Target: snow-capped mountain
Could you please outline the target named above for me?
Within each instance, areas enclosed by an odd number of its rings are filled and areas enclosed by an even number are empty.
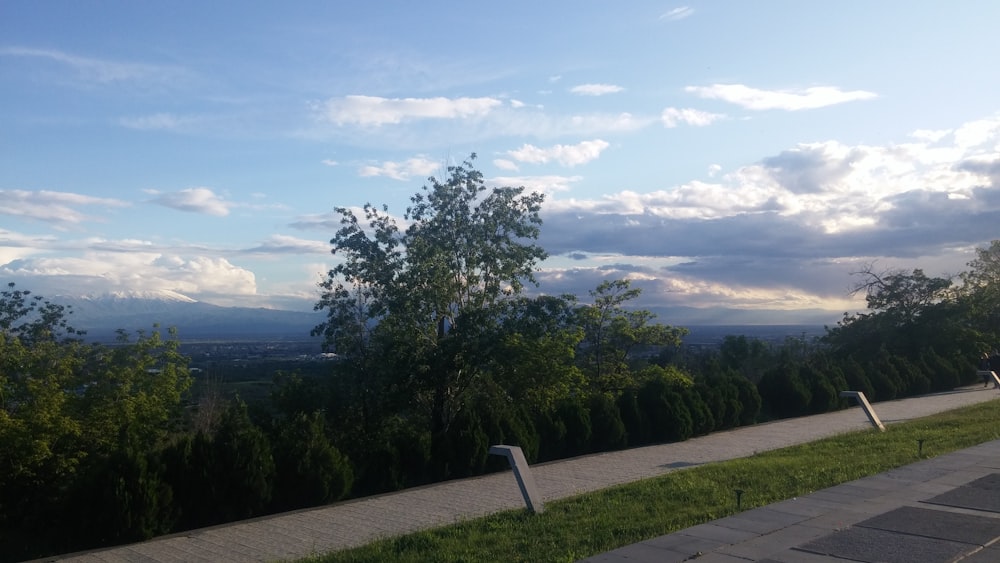
[[[66,301],[71,303],[75,309],[80,311],[87,310],[109,312],[136,313],[146,311],[154,311],[165,310],[178,304],[187,304],[198,303],[198,301],[175,291],[166,290],[144,291],[126,290],[128,291],[115,291],[98,294],[88,294],[77,296],[58,296],[54,299],[60,302]]]
[[[163,328],[176,327],[181,340],[308,339],[310,330],[323,320],[323,315],[318,313],[243,307],[223,307],[201,302],[174,291],[160,290],[156,291],[121,291],[75,296],[61,295],[51,297],[52,302],[69,306],[72,312],[69,318],[70,324],[79,330],[85,330],[88,339],[103,341],[113,339],[118,328],[133,333],[138,330],[150,331],[155,324]]]

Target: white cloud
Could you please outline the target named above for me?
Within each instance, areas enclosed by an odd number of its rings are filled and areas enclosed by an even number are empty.
[[[165,193],[153,192],[159,195],[152,202],[174,209],[182,211],[201,213],[216,216],[227,216],[233,204],[226,201],[214,193],[211,189],[202,187],[184,189],[176,192]]]
[[[950,129],[940,130],[934,130],[920,129],[912,132],[910,136],[922,141],[937,142],[952,132]]]
[[[519,100],[514,99],[510,99],[510,106],[513,108],[520,108],[525,107],[525,103]]]
[[[597,96],[621,92],[625,89],[620,86],[609,84],[581,84],[571,88],[570,92],[578,95]]]
[[[226,259],[201,256],[188,256],[155,252],[111,252],[89,251],[78,256],[68,257],[39,257],[25,259],[0,267],[0,276],[31,279],[32,290],[42,294],[55,293],[85,294],[119,290],[156,291],[169,290],[197,298],[206,295],[255,295],[257,291],[254,273],[231,263]]]
[[[96,197],[72,193],[43,190],[32,191],[28,190],[0,190],[0,199],[3,203],[0,207],[0,214],[37,220],[57,224],[73,224],[95,219],[75,209],[82,206],[125,207],[130,203],[117,199]]]
[[[336,161],[331,159],[325,159],[320,162],[324,165],[334,167],[339,165],[339,162]]]
[[[339,126],[344,125],[376,126],[395,124],[414,119],[462,119],[482,117],[504,104],[500,99],[486,97],[474,98],[465,97],[452,99],[443,97],[427,98],[388,98],[359,95],[352,95],[339,98],[332,98],[316,107],[322,118]]]
[[[564,133],[579,132],[598,132],[602,131],[615,132],[624,132],[637,130],[645,127],[654,122],[655,119],[636,115],[626,112],[615,115],[601,114],[575,115],[564,121],[559,121],[557,130]]]
[[[78,78],[86,81],[105,84],[134,81],[159,83],[168,85],[175,82],[186,74],[183,70],[172,66],[120,62],[80,56],[57,50],[21,47],[0,48],[0,56],[11,56],[44,59],[63,64],[74,70]]]
[[[949,200],[974,200],[976,190],[990,183],[989,166],[975,166],[979,148],[968,148],[946,160],[923,152],[939,150],[923,145],[887,146],[847,145],[830,141],[799,145],[755,164],[744,166],[711,182],[693,181],[666,189],[643,193],[627,190],[595,200],[550,201],[545,208],[553,212],[659,218],[676,221],[716,221],[756,215],[781,217],[819,236],[840,233],[858,233],[887,224],[886,216],[919,212],[906,210],[909,205],[917,206],[920,214],[930,212],[922,207],[938,194]],[[1000,133],[1000,124],[977,123],[969,125],[987,144],[993,133]],[[920,222],[939,223],[940,219],[922,218]],[[720,169],[714,166],[709,176],[717,176]],[[925,199],[908,199],[918,193]],[[960,162],[972,162],[970,166],[960,167]],[[754,236],[748,233],[735,236]]]
[[[625,133],[640,130],[657,122],[658,116],[639,116],[625,112],[617,114],[598,113],[571,115],[552,115],[539,111],[520,111],[490,119],[484,134],[493,137],[503,136],[549,138],[594,136],[615,133]]]
[[[658,18],[662,21],[677,21],[693,15],[694,9],[687,6],[675,8],[663,14]]]
[[[680,108],[667,107],[661,114],[661,119],[665,127],[670,128],[677,127],[681,122],[693,126],[706,126],[717,120],[725,118],[723,114],[717,114],[689,108],[679,109]]]
[[[44,251],[52,245],[56,239],[50,236],[29,235],[21,233],[10,231],[0,228],[0,265],[6,264]]]
[[[306,239],[285,235],[280,235],[276,234],[271,236],[259,245],[244,251],[250,253],[261,254],[285,255],[290,254],[328,254],[330,250],[329,242]]]
[[[536,192],[546,194],[550,194],[556,192],[561,192],[570,190],[572,184],[583,179],[579,176],[572,176],[545,175],[541,176],[525,176],[495,177],[488,180],[490,184],[496,186],[507,186],[524,187],[527,192]]]
[[[505,159],[493,159],[493,165],[500,169],[510,171],[515,171],[520,170],[515,162]]]
[[[358,172],[361,177],[378,177],[383,176],[402,181],[408,180],[414,176],[421,177],[427,177],[441,167],[441,163],[421,157],[415,157],[402,162],[384,162],[380,165],[369,165],[361,167]]]
[[[779,109],[791,111],[819,108],[848,102],[876,98],[877,94],[863,90],[845,91],[835,87],[821,86],[801,89],[765,90],[753,88],[740,84],[716,84],[707,87],[689,86],[685,90],[706,99],[717,99],[738,105],[753,110],[764,110]]]
[[[329,211],[321,214],[308,214],[299,216],[288,225],[293,229],[327,232],[325,233],[333,232],[342,227],[341,219],[341,215],[333,211]],[[379,210],[380,214],[386,215],[402,229],[406,229],[409,223],[401,216],[396,215]],[[357,217],[365,217],[365,211],[363,207],[353,206],[347,208]],[[362,230],[368,230],[368,224],[362,221]]]
[[[383,151],[387,150],[416,152],[436,148],[445,149],[456,146],[479,146],[483,143],[506,137],[521,138],[552,139],[572,137],[593,137],[610,134],[636,131],[650,126],[660,121],[659,114],[650,115],[634,114],[628,112],[612,113],[597,112],[570,114],[549,111],[541,105],[526,105],[518,109],[505,103],[471,119],[427,119],[416,122],[405,120],[402,115],[354,115],[343,119],[352,119],[355,125],[373,125],[369,127],[331,127],[324,116],[322,122],[317,121],[308,129],[300,130],[295,134],[313,140],[334,140],[354,146]],[[392,127],[373,126],[390,122],[400,124]]]
[[[965,123],[954,131],[954,138],[957,146],[962,149],[967,149],[979,146],[988,153],[995,153],[1000,150],[1000,146],[990,144],[1000,136],[1000,117],[996,117]]]
[[[795,302],[838,303],[850,281],[851,266],[883,256],[894,267],[920,267],[942,275],[960,270],[973,246],[987,244],[993,235],[1000,202],[995,193],[1000,183],[1000,157],[981,157],[1000,134],[1000,120],[986,119],[962,125],[979,144],[965,147],[959,138],[946,147],[931,146],[933,142],[883,146],[847,145],[833,141],[802,144],[707,182],[693,181],[646,194],[627,190],[592,199],[549,199],[543,210],[542,246],[555,255],[618,256],[623,263],[635,264],[642,257],[671,257],[676,264],[668,269],[696,279],[716,279],[725,287],[782,289]],[[741,303],[731,295],[717,295],[720,303]]]
[[[519,149],[507,151],[507,155],[519,162],[524,162],[536,164],[543,164],[554,160],[565,166],[571,167],[589,162],[598,158],[603,150],[609,147],[609,143],[600,139],[589,141],[584,141],[575,145],[556,145],[546,148],[540,148],[526,143]]]

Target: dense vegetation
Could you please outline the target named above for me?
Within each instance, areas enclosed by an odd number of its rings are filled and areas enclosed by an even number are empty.
[[[531,462],[686,438],[734,426],[842,408],[839,390],[860,389],[875,401],[952,388],[975,379],[975,359],[994,346],[1000,329],[1000,240],[978,250],[969,270],[955,279],[929,278],[921,271],[862,272],[857,290],[866,292],[868,311],[846,316],[820,340],[791,339],[777,346],[737,335],[726,338],[719,350],[693,352],[681,346],[685,329],[658,324],[650,313],[628,306],[640,293],[628,280],[609,280],[594,288],[583,302],[572,296],[529,295],[525,289],[545,251],[536,245],[542,196],[507,187],[489,189],[469,161],[414,195],[402,229],[384,207],[365,206],[361,219],[348,209],[338,209],[343,223],[331,241],[338,265],[328,274],[318,306],[328,317],[315,331],[338,357],[323,373],[274,372],[271,398],[249,404],[214,392],[210,381],[200,381],[194,396],[187,358],[178,353],[177,334],[158,330],[125,336],[114,346],[85,345],[67,322],[70,311],[12,286],[0,294],[0,527],[2,559],[13,560],[143,539],[160,534],[475,474],[502,467],[503,459],[486,455],[489,444],[519,444]]]

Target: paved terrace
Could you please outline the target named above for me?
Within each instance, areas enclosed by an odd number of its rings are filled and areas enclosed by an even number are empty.
[[[452,481],[382,495],[171,535],[136,544],[51,558],[47,561],[100,562],[233,562],[290,560],[363,545],[378,539],[436,527],[497,512],[524,507],[524,502],[510,470],[481,477]],[[755,453],[812,441],[828,436],[872,427],[859,406],[844,411],[768,423],[721,432],[681,442],[586,456],[531,466],[538,490],[546,502],[659,475],[685,467],[749,456]],[[874,404],[875,410],[885,425],[910,420],[998,398],[997,390],[971,386],[950,392]],[[712,556],[723,555],[714,551],[737,542],[732,535],[721,538],[714,528],[715,538],[707,543],[693,542],[694,554],[684,548],[650,549],[646,542],[591,559],[595,561],[681,561],[700,551]],[[795,557],[777,561],[830,561],[834,559],[809,559],[806,552],[795,552]],[[728,559],[698,558],[699,563],[714,561],[755,561],[742,556]],[[744,531],[736,536],[743,542],[761,534]],[[852,517],[837,522],[859,522],[861,515],[852,513]],[[1000,453],[1000,442],[994,444],[994,460]],[[977,476],[987,472],[981,468],[971,472]],[[814,504],[806,512],[816,512]],[[741,518],[750,511],[730,518]]]

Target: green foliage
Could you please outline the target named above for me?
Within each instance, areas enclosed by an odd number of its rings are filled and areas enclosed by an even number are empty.
[[[845,390],[851,390],[863,392],[868,399],[875,400],[876,396],[875,390],[871,382],[865,369],[853,356],[850,356],[841,363],[843,367],[842,372],[844,376],[847,387]]]
[[[627,432],[619,409],[612,396],[606,393],[599,393],[591,396],[589,403],[591,426],[591,450],[596,452],[605,451],[611,451],[623,448],[627,445]]]
[[[736,371],[752,381],[757,381],[762,375],[764,370],[773,363],[771,351],[766,343],[756,338],[748,338],[743,335],[727,335],[720,346],[719,356],[722,369]]]
[[[898,371],[892,356],[885,347],[882,347],[875,359],[874,365],[875,375],[869,377],[875,387],[877,400],[891,400],[901,396],[905,391],[905,383]]]
[[[931,378],[931,388],[935,391],[943,391],[950,390],[963,384],[959,372],[951,362],[936,353],[935,348],[928,348],[921,353],[921,359],[926,367],[927,371]]]
[[[732,428],[742,425],[753,424],[760,410],[761,400],[756,387],[741,375],[730,373],[726,375],[719,375],[703,379],[696,383],[694,389],[708,406],[715,421],[715,429],[719,430]]]
[[[534,412],[549,410],[562,400],[580,393],[585,387],[584,375],[575,364],[576,350],[583,336],[582,329],[572,324],[572,311],[573,299],[542,296],[535,298],[522,298],[508,302],[502,313],[501,327],[486,370],[496,397],[500,400],[519,404]]]
[[[687,330],[653,323],[654,314],[644,310],[625,310],[624,304],[638,297],[642,291],[637,288],[631,288],[629,279],[602,282],[595,290],[590,292],[594,304],[577,309],[578,321],[583,330],[583,339],[578,357],[592,389],[599,392],[619,392],[636,384],[628,363],[630,352],[638,346],[678,346]]]
[[[321,412],[316,412],[310,415],[300,413],[289,419],[278,423],[274,444],[275,478],[273,508],[284,510],[324,504],[343,498],[351,489],[353,481],[353,471],[346,458],[330,442],[325,431],[325,420]]]
[[[840,405],[839,392],[832,382],[831,373],[822,370],[816,365],[811,363],[799,366],[799,380],[808,387],[810,399],[806,411],[811,414],[818,414],[838,409]]]
[[[175,509],[178,514],[178,529],[195,528],[243,519],[262,514],[271,500],[276,473],[274,460],[269,441],[263,431],[250,418],[246,404],[237,398],[223,412],[219,426],[213,436],[201,431],[194,435],[185,435],[163,450],[164,477],[174,491]]]
[[[486,465],[490,443],[488,434],[483,427],[483,422],[479,414],[475,410],[467,409],[461,411],[448,429],[446,439],[437,444],[437,449],[432,450],[432,463],[441,468],[436,470],[437,479],[460,478],[482,473]]]
[[[691,435],[695,436],[708,434],[716,428],[716,421],[713,412],[700,393],[692,387],[684,387],[678,390],[691,417]]]
[[[960,276],[963,283],[959,291],[958,299],[966,308],[968,318],[979,334],[981,351],[995,346],[1000,339],[1000,240],[993,240],[988,247],[976,249],[976,258],[968,263],[969,269]]]
[[[739,399],[742,409],[739,415],[739,425],[749,425],[755,423],[761,411],[763,401],[757,387],[744,377],[738,376],[730,378],[729,382],[737,388]]]
[[[338,208],[342,226],[331,241],[334,253],[342,258],[321,286],[325,290],[316,308],[328,310],[328,320],[313,331],[325,336],[327,344],[343,355],[356,374],[356,393],[363,395],[368,388],[381,389],[370,381],[401,389],[422,412],[414,413],[428,421],[433,441],[460,439],[449,428],[460,415],[475,382],[480,379],[497,351],[498,327],[503,304],[519,294],[526,283],[532,283],[535,264],[546,256],[543,250],[531,242],[539,236],[541,194],[523,195],[523,188],[503,187],[487,189],[482,174],[471,166],[474,155],[461,166],[449,166],[447,179],[430,178],[430,185],[414,195],[404,217],[410,225],[402,231],[384,207],[381,211],[370,204],[365,206],[364,225],[350,209]],[[461,439],[472,440],[475,426],[468,417],[463,423],[470,434]],[[507,342],[522,354],[532,354],[517,343]],[[387,372],[387,380],[377,376]]]
[[[556,414],[566,427],[566,435],[564,439],[564,456],[572,456],[590,453],[590,443],[593,430],[590,412],[587,406],[581,399],[573,398],[562,401],[557,407]]]
[[[678,385],[676,380],[668,377],[656,377],[647,381],[639,388],[636,399],[639,408],[643,415],[644,424],[648,424],[649,439],[653,442],[661,442],[682,441],[692,437],[694,430],[694,422],[688,406],[682,394],[685,388]]]
[[[907,396],[924,394],[930,391],[930,381],[921,369],[914,363],[904,356],[896,355],[891,360],[899,375],[904,389],[903,393]]]
[[[764,374],[757,386],[763,405],[763,409],[773,417],[782,418],[802,415],[808,413],[812,398],[812,393],[808,384],[801,379],[798,365],[787,361],[770,369]]]
[[[171,531],[175,523],[172,510],[173,491],[163,480],[156,453],[126,448],[114,452],[107,457],[90,460],[74,482],[62,519],[61,530],[74,536],[69,545],[105,546],[145,540]]]
[[[266,435],[250,418],[246,403],[237,400],[224,412],[218,430],[212,440],[212,454],[214,485],[214,502],[217,507],[219,521],[225,522],[247,518],[261,514],[271,500],[275,475],[275,467],[270,444]]]
[[[539,462],[579,455],[590,452],[593,433],[593,424],[590,410],[582,397],[566,398],[550,409],[537,414],[535,426],[539,436]],[[601,423],[609,423],[606,419]]]
[[[190,385],[186,359],[178,353],[179,343],[173,331],[164,339],[158,330],[137,333],[134,342],[123,336],[115,346],[86,345],[71,336],[78,334],[67,322],[68,309],[10,286],[0,294],[0,441],[4,446],[0,451],[0,543],[20,546],[10,552],[23,557],[43,555],[54,549],[65,549],[142,539],[169,529],[171,492],[161,481],[155,455],[170,434],[180,428],[182,397]],[[103,506],[101,516],[89,517],[93,505]]]
[[[120,333],[118,344],[105,350],[96,349],[87,368],[88,372],[80,408],[87,423],[83,430],[86,439],[101,451],[111,451],[123,445],[131,445],[142,451],[150,451],[161,444],[180,418],[181,398],[191,384],[186,358],[179,353],[179,341],[173,328],[165,340],[157,329],[148,334],[141,330],[133,343],[125,333]]]
[[[7,289],[0,291],[0,333],[15,338],[29,345],[39,342],[67,342],[75,335],[83,334],[70,325],[67,317],[72,314],[72,309],[49,301],[42,296],[32,295],[30,290],[19,290],[12,281],[7,285]]]
[[[352,463],[354,479],[353,496],[361,496],[396,490],[425,483],[429,478],[431,451],[429,430],[415,426],[405,419],[393,416],[380,421],[380,425],[371,431],[361,434],[344,433],[343,449]]]

